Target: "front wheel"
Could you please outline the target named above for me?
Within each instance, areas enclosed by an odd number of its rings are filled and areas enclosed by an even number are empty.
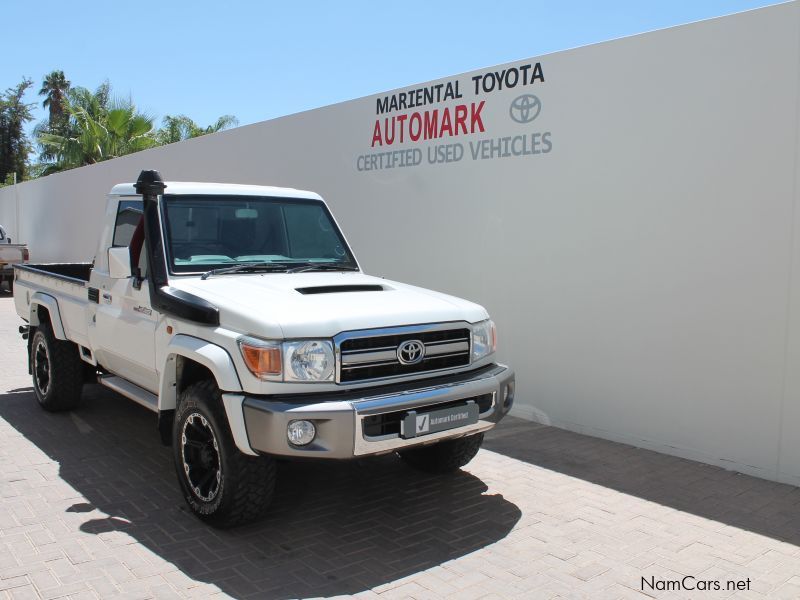
[[[213,526],[222,528],[234,526],[257,520],[264,515],[273,495],[276,477],[276,467],[274,458],[246,456],[235,446],[223,407],[220,393],[213,381],[203,381],[191,385],[181,394],[173,425],[173,443],[174,459],[178,478],[186,503],[197,517]]]
[[[415,468],[430,473],[440,474],[455,471],[466,465],[475,457],[483,441],[483,433],[443,441],[431,445],[403,450],[398,453],[402,459]]]

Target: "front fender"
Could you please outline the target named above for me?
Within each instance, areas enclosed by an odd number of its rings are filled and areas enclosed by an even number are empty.
[[[173,337],[167,346],[165,353],[166,357],[164,367],[161,371],[159,401],[159,411],[176,409],[177,396],[176,389],[177,373],[176,364],[179,355],[203,365],[212,373],[220,390],[224,392],[240,392],[242,388],[235,366],[228,352],[222,347],[202,339],[187,335],[180,334]]]

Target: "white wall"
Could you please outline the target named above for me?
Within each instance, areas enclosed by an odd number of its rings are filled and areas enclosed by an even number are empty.
[[[312,189],[323,194],[332,205],[366,271],[462,295],[486,305],[500,327],[501,358],[518,369],[518,414],[563,427],[708,462],[775,480],[800,483],[800,215],[796,212],[800,5],[788,4],[522,61],[509,66],[541,63],[546,82],[474,96],[471,77],[500,67],[448,78],[459,81],[464,99],[427,108],[482,101],[485,132],[444,141],[464,143],[465,157],[457,163],[357,172],[357,157],[370,151],[378,95],[233,130],[19,185],[23,240],[30,244],[33,260],[82,260],[93,254],[107,190],[115,183],[134,179],[141,168],[158,168],[166,179],[275,184]],[[480,161],[471,159],[469,143],[486,138],[550,132],[551,153]],[[543,106],[532,123],[518,124],[509,117],[510,103],[522,93],[536,94]],[[14,231],[14,191],[0,189],[0,221]],[[434,141],[391,146],[426,150]]]

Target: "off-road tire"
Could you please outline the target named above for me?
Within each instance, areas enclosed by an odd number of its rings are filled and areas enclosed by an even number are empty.
[[[431,445],[414,448],[398,452],[401,458],[414,468],[428,473],[441,474],[455,471],[466,465],[475,457],[483,441],[483,433],[439,442]]]
[[[264,516],[273,496],[277,474],[275,458],[245,455],[235,445],[224,409],[220,392],[214,381],[202,381],[191,385],[180,394],[172,430],[172,445],[177,477],[187,505],[198,518],[214,527],[225,528],[241,525],[257,520]],[[193,468],[203,468],[200,459],[191,455],[192,450],[183,440],[184,433],[194,431],[196,422],[200,431],[213,434],[205,446],[207,454],[213,457],[216,451],[216,469],[220,473],[216,490],[213,485],[214,475],[210,488],[201,490],[190,474]]]
[[[30,359],[34,392],[41,407],[48,411],[56,412],[75,408],[80,402],[84,378],[84,364],[79,355],[78,347],[72,342],[55,338],[48,323],[42,323],[34,329],[31,345],[31,354]]]

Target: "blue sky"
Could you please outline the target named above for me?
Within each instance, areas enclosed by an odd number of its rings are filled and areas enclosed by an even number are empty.
[[[587,44],[773,4],[763,0],[526,0],[368,2],[364,1],[314,2],[283,2],[227,0],[99,2],[41,0],[33,3],[10,0],[3,3],[3,41],[0,56],[0,87],[14,86],[24,75],[33,79],[37,88],[26,99],[37,104],[36,119],[45,118],[36,92],[45,73],[61,68],[73,84],[94,88],[107,77],[118,95],[131,95],[139,108],[159,118],[167,114],[186,114],[205,126],[222,114],[236,115],[242,125],[466,71]]]

